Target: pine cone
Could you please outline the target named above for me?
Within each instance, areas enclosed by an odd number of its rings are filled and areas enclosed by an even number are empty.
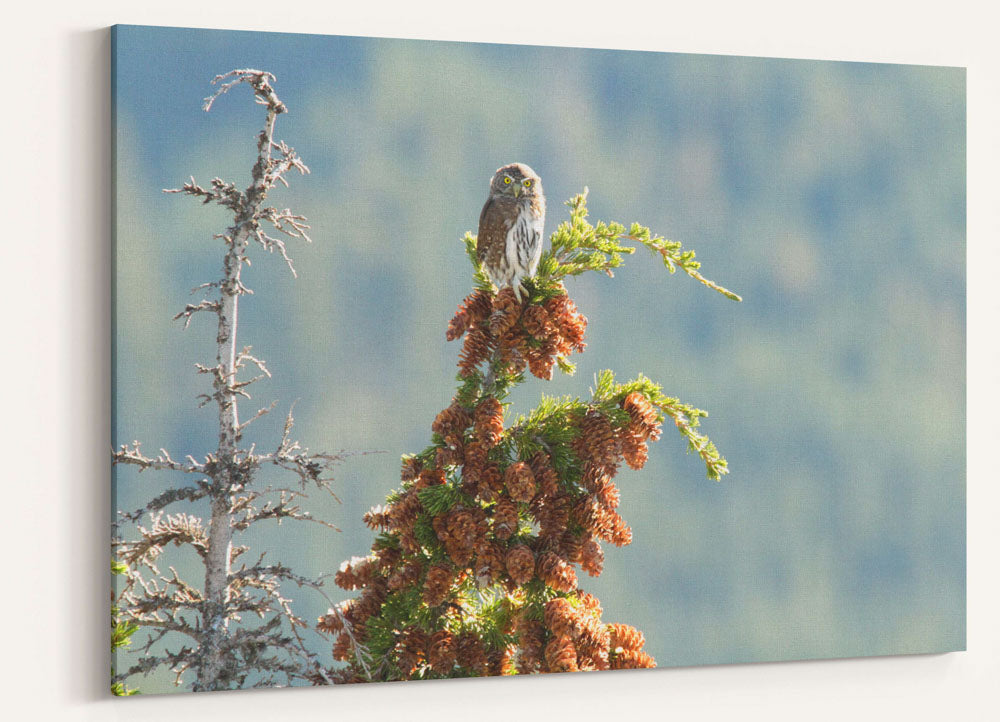
[[[541,623],[536,620],[530,620],[523,617],[518,618],[516,630],[518,645],[520,652],[517,668],[520,673],[525,674],[538,671],[544,657],[544,642],[545,630]]]
[[[634,627],[625,624],[615,623],[606,625],[610,634],[610,646],[613,650],[638,651],[644,647],[645,641],[643,633]]]
[[[561,637],[575,637],[580,631],[580,624],[577,611],[567,598],[555,598],[545,604],[544,619],[546,627],[555,635]]]
[[[582,569],[592,576],[599,576],[603,568],[604,558],[604,553],[599,543],[595,539],[590,539],[584,543],[581,552],[581,565]]]
[[[575,305],[566,294],[552,298],[546,304],[546,308],[549,312],[549,318],[556,327],[560,336],[564,339],[567,346],[581,353],[585,347],[584,341],[587,322],[586,317],[579,313]]]
[[[487,318],[492,310],[492,296],[487,292],[480,289],[466,298],[449,324],[446,334],[446,340],[451,341],[457,339],[472,325]]]
[[[584,532],[592,536],[599,535],[602,527],[602,522],[606,513],[593,495],[587,495],[580,498],[580,499],[573,508],[572,515],[573,519],[583,528]]]
[[[551,380],[553,376],[553,371],[555,360],[551,353],[546,353],[543,349],[531,348],[526,355],[529,371],[538,378],[545,380]]]
[[[507,552],[506,559],[506,565],[508,573],[513,581],[519,585],[525,584],[533,579],[535,572],[535,562],[534,555],[530,549],[525,545],[521,544],[513,547]]]
[[[568,496],[561,493],[550,498],[546,498],[537,512],[536,518],[540,527],[539,536],[544,539],[554,539],[562,536],[566,531],[570,516]]]
[[[427,656],[428,638],[425,632],[415,626],[410,626],[404,630],[397,645],[399,667],[404,677],[409,678],[426,660]]]
[[[617,512],[606,510],[598,530],[597,536],[619,547],[630,544],[632,540],[632,530]]]
[[[347,633],[341,633],[335,642],[332,654],[334,660],[341,661],[349,661],[353,654],[354,649],[350,637]]]
[[[567,294],[564,292],[547,300],[544,305],[549,317],[554,323],[564,315],[569,309],[572,302]]]
[[[446,517],[447,536],[454,542],[471,548],[476,540],[477,532],[477,519],[475,514],[470,510],[460,507],[456,507]]]
[[[467,334],[459,358],[459,364],[460,374],[464,377],[471,376],[477,367],[489,358],[494,340],[487,327],[476,324]]]
[[[532,305],[525,309],[521,318],[522,326],[528,335],[538,340],[543,341],[548,339],[557,334],[558,330],[550,318],[550,314],[544,306],[538,305]]]
[[[613,509],[617,508],[620,502],[620,494],[618,488],[609,477],[604,477],[602,481],[595,491],[596,499],[600,505],[607,509]]]
[[[441,674],[448,674],[453,668],[456,661],[456,643],[454,635],[445,628],[436,632],[431,636],[428,649],[428,662],[434,671]]]
[[[558,549],[559,553],[570,563],[581,563],[583,547],[585,542],[584,538],[566,530],[561,536],[559,540]]]
[[[550,551],[542,553],[538,562],[538,575],[546,584],[554,589],[567,593],[574,591],[577,586],[577,579],[576,574],[572,567],[556,553]]]
[[[582,669],[605,670],[610,669],[609,658],[609,649],[610,635],[606,627],[596,617],[581,614],[581,632],[575,641],[578,658],[578,663]]]
[[[506,572],[505,557],[505,551],[501,543],[483,538],[478,543],[476,547],[477,560],[475,568],[477,580],[481,586],[490,586],[500,581]]]
[[[601,465],[589,461],[584,464],[581,480],[581,484],[590,492],[595,492],[605,484],[611,477]]]
[[[503,408],[499,401],[491,396],[486,396],[476,407],[474,417],[476,438],[489,449],[496,445],[503,435]]]
[[[499,340],[500,361],[505,372],[512,374],[522,373],[526,365],[525,357],[528,349],[526,336],[519,328],[513,327],[504,333]]]
[[[416,491],[433,486],[437,486],[445,483],[447,476],[445,470],[438,468],[428,468],[421,471],[418,476],[417,481],[413,488]]]
[[[611,669],[626,669],[655,668],[656,664],[655,659],[647,653],[640,651],[631,651],[627,650],[611,656],[610,663]]]
[[[456,313],[449,323],[446,332],[446,340],[451,341],[461,337],[469,327],[471,323],[466,309],[460,306]]]
[[[399,535],[399,542],[401,550],[405,553],[410,555],[419,554],[421,551],[421,546],[412,529],[401,532]]]
[[[578,654],[585,652],[591,655],[599,650],[607,651],[610,645],[611,636],[609,628],[601,622],[598,617],[588,613],[584,610],[579,610],[578,616],[579,631],[577,641]]]
[[[546,645],[545,652],[545,657],[548,667],[551,672],[571,672],[578,671],[576,650],[571,639],[565,637],[555,637]]]
[[[498,466],[493,463],[487,463],[482,469],[477,486],[477,492],[481,499],[487,502],[494,500],[502,492],[503,486],[503,477]]]
[[[510,676],[516,674],[516,669],[514,661],[517,652],[517,648],[513,645],[509,644],[503,648],[499,657],[499,674],[505,676]]]
[[[355,599],[351,609],[350,620],[355,629],[360,629],[369,618],[378,614],[388,594],[387,580],[378,576],[359,598]]]
[[[445,550],[450,558],[458,568],[464,568],[468,566],[472,559],[473,555],[473,551],[472,547],[463,545],[449,540],[444,544]]]
[[[334,634],[341,632],[344,628],[342,614],[331,608],[327,614],[319,617],[317,624],[317,629],[323,632]]]
[[[516,649],[513,645],[505,645],[504,647],[490,651],[487,655],[486,674],[491,676],[508,675],[512,675],[516,671],[513,664],[513,659]]]
[[[504,482],[511,499],[516,502],[530,502],[535,495],[536,487],[534,477],[530,467],[527,463],[519,461],[509,466],[504,474]]]
[[[417,558],[406,561],[403,567],[393,572],[388,578],[388,586],[390,590],[395,591],[408,587],[416,583],[422,574],[423,568],[421,561]]]
[[[649,439],[656,440],[661,436],[661,424],[657,410],[645,395],[637,391],[629,394],[622,400],[622,408],[627,411],[632,419],[637,433],[642,435],[643,440]]]
[[[577,593],[577,599],[581,605],[581,607],[596,618],[601,618],[602,610],[599,600],[594,596],[587,592],[580,590]]]
[[[472,440],[464,446],[464,456],[463,481],[469,480],[474,483],[477,482],[483,468],[487,462],[488,447],[483,442],[476,440]]]
[[[621,434],[622,442],[622,454],[625,461],[630,468],[637,470],[643,468],[648,459],[648,445],[646,441],[646,436],[635,422],[631,422],[628,426],[623,429]]]
[[[621,445],[614,428],[605,416],[595,411],[589,411],[585,416],[580,424],[580,433],[573,445],[575,451],[580,459],[590,462],[601,467],[609,473],[617,469],[618,460],[621,454]]]
[[[438,537],[444,544],[447,552],[458,567],[465,567],[471,561],[473,550],[478,534],[478,525],[476,516],[472,511],[462,508],[457,508],[446,514],[437,516],[432,520],[432,524]]]
[[[501,497],[497,504],[493,510],[493,534],[498,539],[510,539],[517,530],[518,515],[517,510],[517,505],[506,497]]]
[[[508,539],[517,531],[518,525],[518,510],[516,504],[508,498],[501,497],[494,508],[492,529],[495,536],[499,539],[504,540]]]
[[[516,324],[521,314],[521,306],[512,290],[508,287],[501,290],[494,300],[493,307],[493,312],[490,318],[490,329],[494,335],[501,336]]]
[[[402,459],[401,466],[401,481],[410,481],[416,478],[422,466],[422,462],[415,457],[407,457]]]
[[[379,543],[377,539],[373,546],[373,550],[377,561],[376,563],[379,570],[383,572],[387,572],[398,564],[402,556],[401,551],[394,547],[378,547]]]
[[[454,400],[451,405],[438,414],[432,424],[432,431],[444,437],[451,435],[461,436],[472,424],[472,413]]]
[[[493,311],[494,295],[490,292],[482,289],[478,289],[466,299],[465,306],[472,322],[477,323],[487,319]]]
[[[486,670],[487,657],[483,643],[478,635],[470,631],[463,631],[457,636],[456,653],[457,661],[460,666],[478,675],[482,675]]]
[[[352,590],[364,587],[371,581],[375,571],[375,560],[370,557],[354,557],[343,562],[335,576],[334,581],[341,589]]]
[[[387,511],[390,531],[400,533],[411,531],[418,515],[423,509],[415,489],[410,489],[395,503],[390,506]]]
[[[432,607],[437,606],[444,602],[449,595],[451,583],[455,577],[450,567],[438,564],[431,567],[428,571],[425,579],[422,596],[425,603]]]
[[[376,505],[363,515],[363,522],[372,530],[379,531],[387,529],[389,524],[389,516],[387,511],[380,505]]]
[[[461,442],[456,440],[458,438],[450,435],[446,439],[446,446],[436,448],[435,456],[435,466],[440,469],[450,466],[458,466],[463,464],[464,460],[464,450],[462,449]]]
[[[609,662],[609,651],[600,649],[583,651],[578,647],[578,663],[580,671],[592,671],[607,670],[611,669]]]
[[[553,468],[549,456],[544,452],[538,452],[531,459],[530,464],[536,483],[542,496],[553,496],[557,494],[559,489],[558,482],[558,475]]]

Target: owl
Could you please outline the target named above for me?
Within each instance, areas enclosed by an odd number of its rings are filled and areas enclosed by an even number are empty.
[[[522,292],[521,281],[534,276],[542,252],[545,209],[545,199],[539,176],[528,166],[521,163],[512,163],[498,169],[490,182],[489,195],[480,214],[477,242],[477,256],[490,280],[499,288],[511,287],[520,302]]]

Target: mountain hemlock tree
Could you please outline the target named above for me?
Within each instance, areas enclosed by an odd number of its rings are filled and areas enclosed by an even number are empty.
[[[239,398],[250,399],[248,387],[271,374],[264,362],[237,344],[238,304],[249,291],[240,278],[254,242],[269,253],[277,252],[296,275],[284,241],[269,232],[309,241],[305,218],[264,204],[270,191],[292,170],[309,173],[294,149],[273,138],[276,119],[288,110],[272,89],[273,74],[241,68],[215,78],[219,90],[204,101],[207,112],[219,96],[241,84],[249,85],[266,112],[263,129],[258,133],[250,186],[243,190],[216,177],[206,189],[192,179],[180,189],[168,190],[225,207],[234,218],[225,232],[214,237],[223,247],[222,276],[194,290],[207,290],[210,297],[189,305],[174,317],[188,326],[195,314],[215,315],[216,362],[212,365],[196,364],[197,371],[209,378],[212,392],[201,395],[201,406],[215,403],[218,414],[218,447],[199,461],[191,456],[180,462],[162,448],[156,457],[145,456],[137,441],[113,451],[113,463],[139,466],[139,470],[173,471],[193,481],[164,491],[136,511],[119,512],[114,543],[126,580],[117,600],[117,620],[149,633],[145,643],[135,645],[141,657],[136,663],[113,674],[113,685],[164,666],[175,671],[177,685],[188,670],[194,673],[192,691],[330,681],[315,654],[307,648],[302,634],[310,626],[295,614],[281,587],[285,582],[320,590],[320,580],[307,579],[281,563],[265,563],[263,553],[255,562],[238,562],[250,547],[234,543],[235,538],[261,522],[291,520],[310,521],[336,528],[311,516],[298,505],[310,485],[333,494],[328,474],[343,454],[310,453],[289,435],[294,421],[290,410],[276,449],[264,454],[241,444],[245,428],[275,407],[274,403],[241,421]],[[199,584],[182,580],[173,566],[161,569],[170,544],[193,550],[205,571]],[[166,513],[174,504],[203,501],[211,508],[208,522],[184,512]],[[276,467],[298,478],[292,485],[264,485],[261,478],[264,467]],[[124,540],[119,530],[123,521],[137,525],[137,538]],[[138,524],[148,514],[149,526]]]
[[[522,305],[508,287],[497,293],[478,265],[475,236],[466,233],[464,242],[474,270],[476,290],[466,298],[447,328],[446,339],[465,338],[458,365],[458,387],[451,404],[433,419],[431,444],[418,454],[402,457],[402,486],[363,518],[377,534],[370,555],[345,561],[334,578],[340,587],[362,593],[333,607],[319,620],[317,629],[335,635],[334,658],[349,664],[329,673],[340,683],[653,667],[656,661],[643,650],[644,634],[629,625],[603,623],[598,599],[579,588],[577,568],[595,577],[603,568],[602,541],[620,546],[631,542],[632,531],[616,510],[620,497],[613,478],[621,462],[640,470],[648,458],[648,442],[660,438],[662,422],[668,418],[703,461],[710,479],[718,480],[728,472],[726,461],[697,427],[705,412],[665,395],[659,386],[644,376],[619,384],[610,370],[599,372],[590,399],[543,397],[536,409],[505,424],[505,399],[512,387],[525,381],[525,372],[550,380],[555,366],[572,374],[571,353],[582,352],[587,321],[568,296],[563,280],[592,270],[611,275],[638,243],[658,255],[671,273],[678,269],[735,301],[740,297],[701,276],[695,254],[637,224],[588,223],[585,192],[569,201],[570,219],[555,230]]]

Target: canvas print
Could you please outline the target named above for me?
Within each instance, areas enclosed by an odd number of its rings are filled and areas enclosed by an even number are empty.
[[[133,26],[113,27],[113,302],[111,691],[118,695],[576,672],[616,672],[692,665],[956,651],[965,647],[965,72],[954,68]]]

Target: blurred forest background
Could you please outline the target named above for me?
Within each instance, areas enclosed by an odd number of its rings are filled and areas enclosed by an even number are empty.
[[[115,445],[141,439],[145,450],[200,457],[216,444],[216,411],[194,408],[207,383],[192,367],[214,354],[214,318],[195,318],[188,332],[170,318],[188,301],[190,288],[218,276],[225,211],[160,192],[217,175],[245,187],[263,112],[236,89],[206,114],[200,109],[213,75],[243,66],[270,70],[289,113],[279,119],[277,135],[296,148],[313,172],[272,198],[310,219],[314,245],[290,244],[298,281],[278,258],[256,263],[243,276],[255,293],[241,303],[239,340],[268,362],[275,378],[257,385],[243,417],[277,399],[279,407],[247,434],[268,450],[278,443],[284,414],[294,400],[298,437],[313,450],[383,450],[344,462],[335,487],[343,506],[315,493],[309,509],[343,529],[286,525],[250,540],[252,547],[311,575],[334,571],[343,559],[366,552],[372,538],[360,515],[398,485],[399,456],[427,445],[431,420],[452,398],[458,345],[444,343],[445,326],[472,283],[460,237],[476,227],[490,176],[504,162],[525,161],[540,174],[549,202],[547,233],[567,217],[562,202],[589,185],[592,219],[639,221],[697,251],[706,275],[745,297],[737,305],[643,254],[628,259],[614,281],[595,276],[569,280],[568,289],[591,325],[576,377],[529,381],[515,395],[514,412],[530,409],[541,394],[587,394],[596,370],[610,368],[623,378],[643,372],[679,398],[711,412],[703,427],[729,461],[732,474],[715,484],[669,428],[642,472],[621,471],[622,514],[635,530],[632,546],[608,549],[603,576],[580,583],[603,601],[605,619],[639,626],[660,667],[668,666],[956,650],[965,643],[965,76],[962,69],[124,26],[116,32]],[[178,479],[118,466],[112,509],[134,509]],[[329,604],[310,590],[291,590],[298,613],[313,622]],[[146,693],[173,688],[167,674],[134,682]],[[348,596],[329,582],[334,601]]]

